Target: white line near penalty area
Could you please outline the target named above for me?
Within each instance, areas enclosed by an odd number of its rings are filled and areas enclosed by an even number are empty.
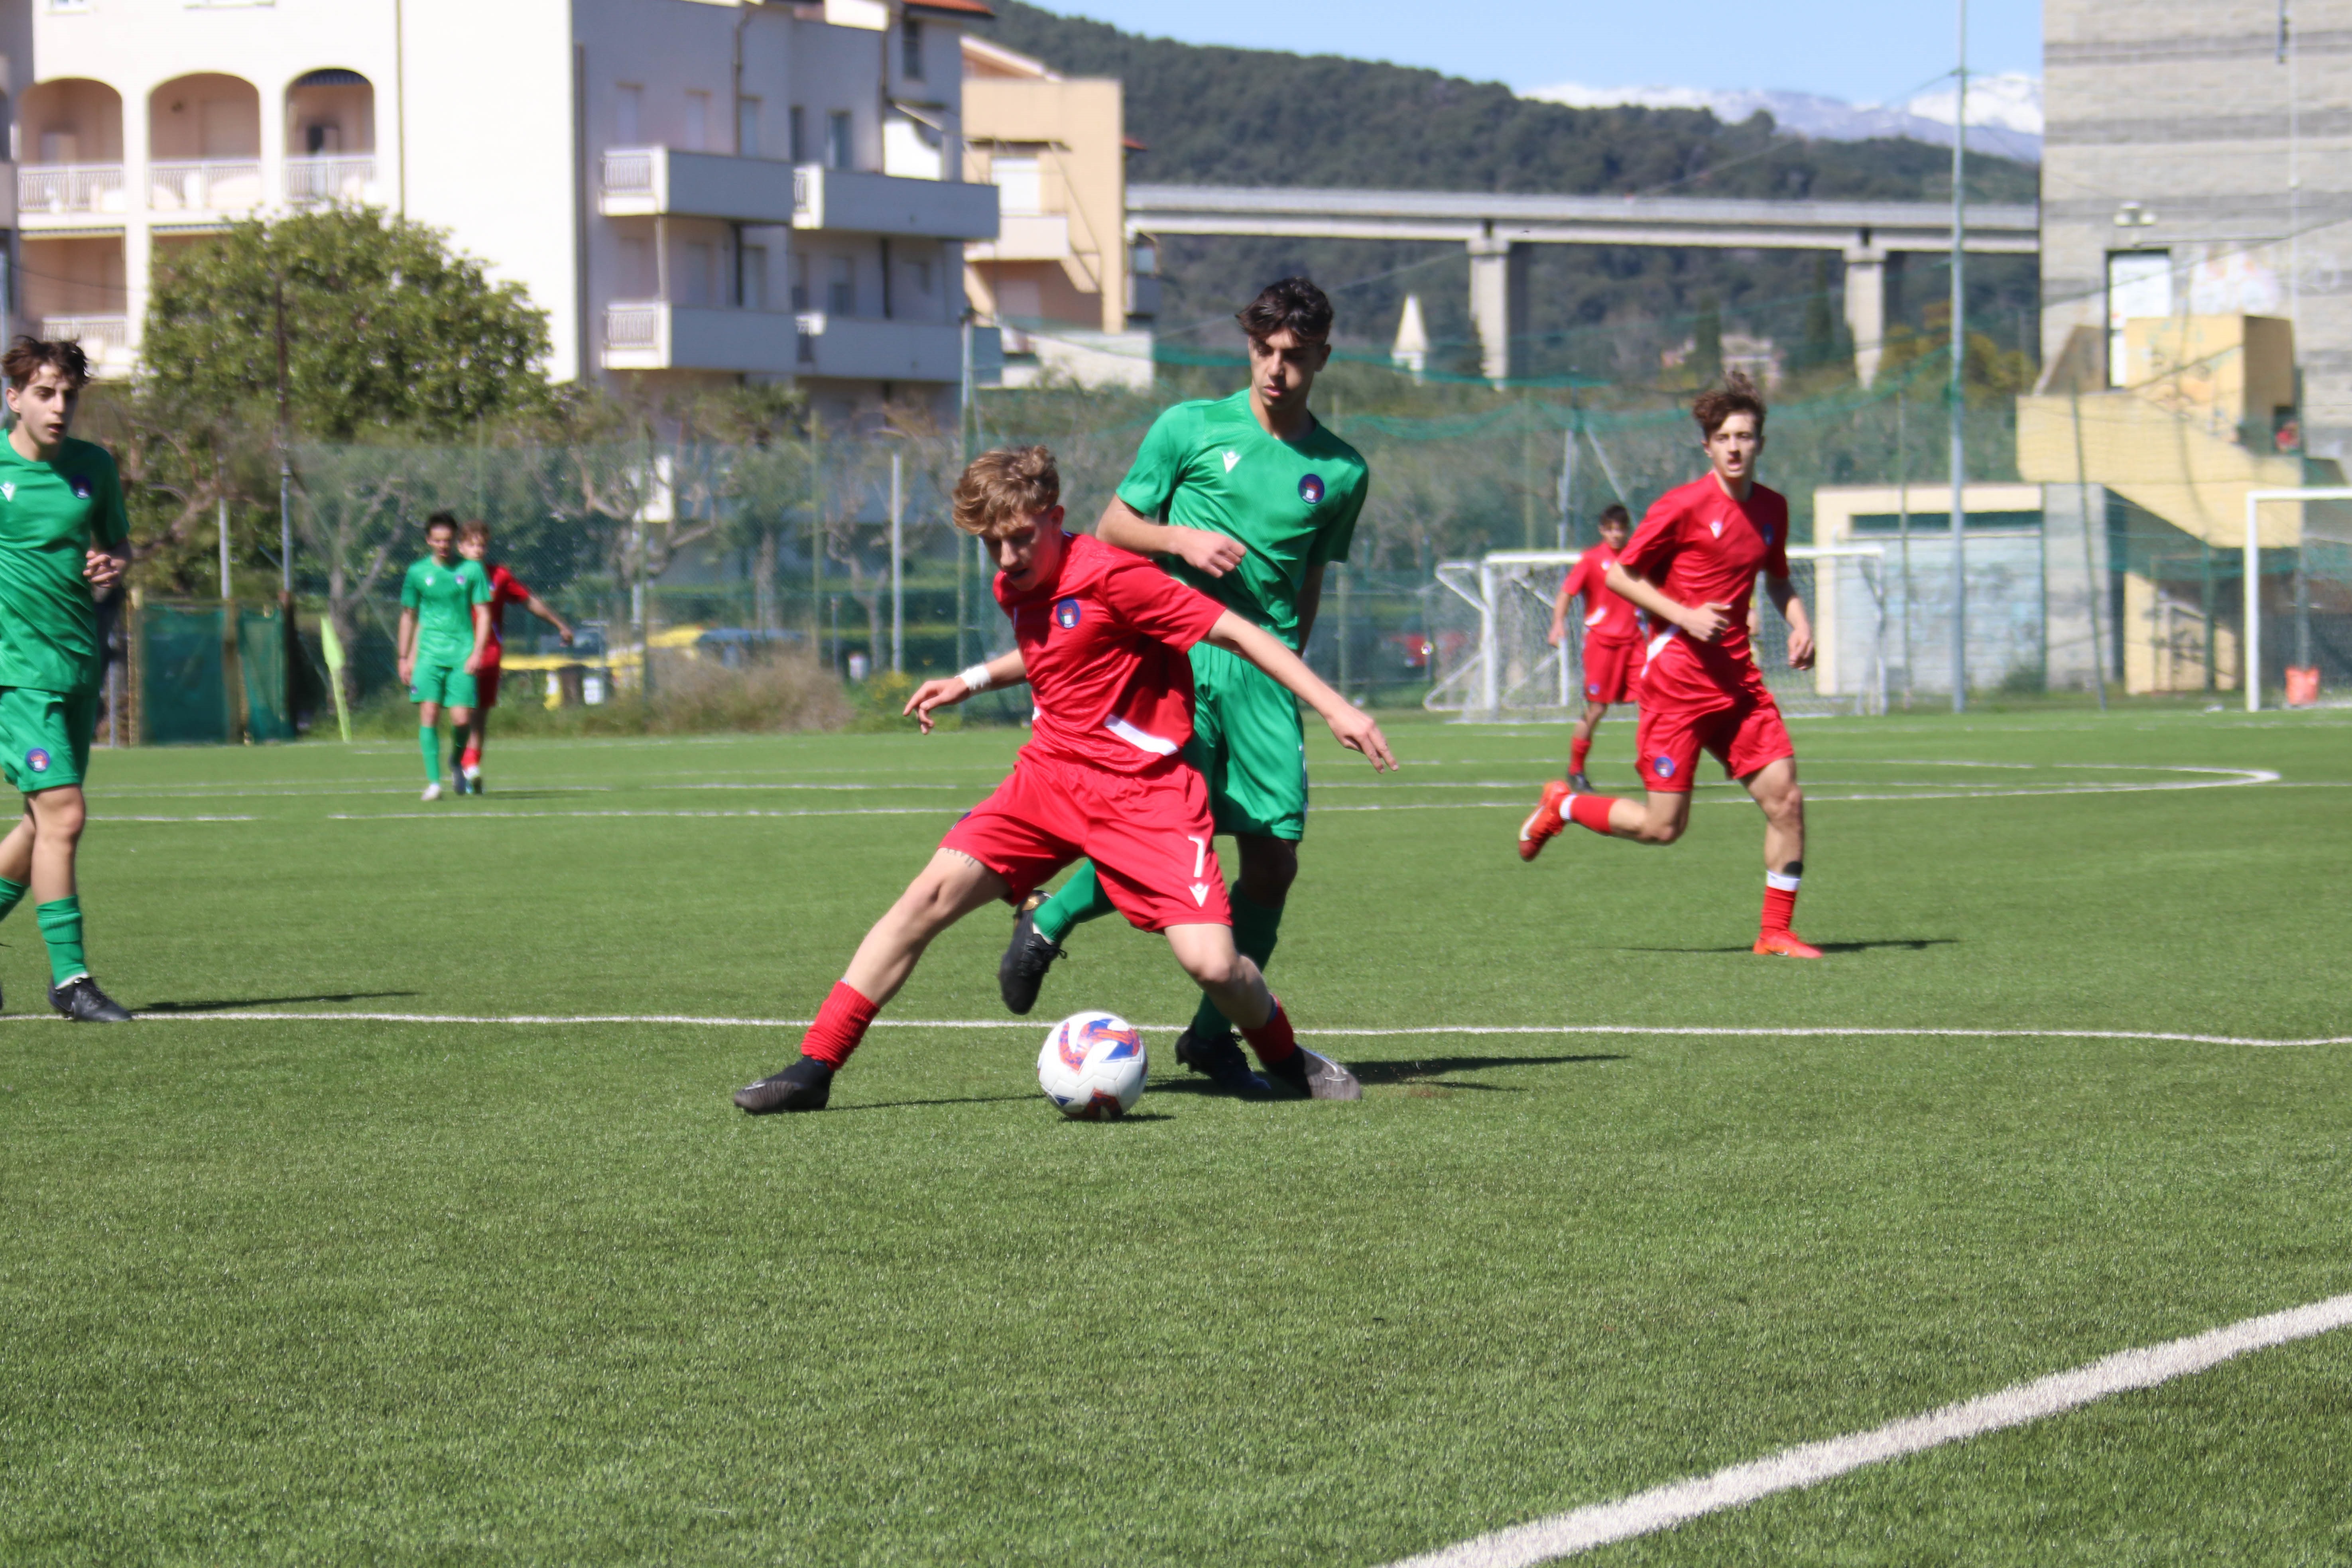
[[[2068,1412],[2120,1393],[2152,1388],[2256,1351],[2312,1338],[2352,1324],[2352,1293],[2254,1318],[2151,1346],[2126,1350],[2095,1362],[1864,1431],[1789,1447],[1756,1460],[1496,1531],[1393,1563],[1390,1568],[1524,1568],[1675,1527],[1683,1522],[1833,1479],[1855,1470]]]
[[[1990,1040],[2071,1039],[2193,1044],[2268,1048],[2352,1045],[2352,1036],[2269,1037],[2138,1030],[1928,1028],[1896,1026],[1738,1026],[1598,1025],[1475,1025],[1391,1027],[1313,1027],[1296,1030],[1302,1038],[1374,1038],[1523,1037],[1716,1037],[1720,1038],[1908,1038]],[[671,1025],[771,1029],[806,1028],[813,1019],[655,1014],[492,1015],[326,1011],[228,1010],[140,1012],[142,1022],[257,1021],[362,1022],[478,1026]],[[877,1018],[869,1027],[958,1031],[1030,1030],[1039,1026],[1033,1019],[953,1020]],[[1147,1033],[1176,1035],[1181,1025],[1137,1025]],[[38,1014],[0,1016],[0,1022],[47,1021]]]

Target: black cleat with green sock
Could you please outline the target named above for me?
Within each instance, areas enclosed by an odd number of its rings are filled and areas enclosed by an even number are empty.
[[[1339,1064],[1301,1046],[1281,1063],[1266,1065],[1267,1074],[1304,1098],[1336,1100],[1360,1100],[1362,1097],[1361,1084],[1351,1072]]]
[[[1275,1092],[1268,1081],[1252,1069],[1230,1030],[1217,1033],[1206,1033],[1192,1025],[1180,1034],[1173,1047],[1177,1060],[1194,1072],[1207,1077],[1218,1090],[1247,1099],[1270,1099]]]
[[[70,1022],[115,1023],[132,1021],[133,1015],[105,994],[89,975],[84,974],[68,981],[62,986],[51,988],[48,994],[49,1004]]]
[[[1044,892],[1034,892],[1024,901],[1017,913],[1013,937],[1000,962],[999,975],[1001,995],[1007,1008],[1017,1016],[1026,1016],[1034,1005],[1045,976],[1055,959],[1066,955],[1063,949],[1035,930],[1034,910],[1046,900]]]
[[[787,1111],[813,1111],[826,1108],[835,1068],[804,1054],[792,1067],[736,1091],[733,1102],[751,1114],[759,1115]]]

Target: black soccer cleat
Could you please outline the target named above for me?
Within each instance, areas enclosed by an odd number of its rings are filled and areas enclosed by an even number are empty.
[[[1247,1099],[1269,1099],[1275,1091],[1265,1078],[1252,1070],[1231,1031],[1205,1036],[1188,1026],[1174,1043],[1174,1053],[1179,1062],[1196,1073],[1206,1076],[1217,1090]]]
[[[1006,1007],[1016,1016],[1026,1016],[1034,1007],[1045,974],[1055,959],[1066,956],[1064,950],[1036,931],[1033,912],[1046,898],[1041,891],[1026,898],[1017,912],[1013,936],[999,963],[1000,992]]]
[[[132,1021],[133,1015],[105,994],[86,973],[48,991],[48,999],[52,1007],[68,1019],[74,1022],[115,1023]]]
[[[835,1068],[804,1054],[791,1068],[737,1090],[732,1100],[748,1114],[760,1115],[787,1111],[814,1111],[826,1108]]]
[[[1569,780],[1570,793],[1576,795],[1589,795],[1598,793],[1585,773],[1580,771],[1570,774]]]
[[[1285,1084],[1302,1098],[1334,1100],[1360,1100],[1362,1097],[1361,1084],[1351,1072],[1339,1064],[1301,1046],[1280,1063],[1267,1065],[1268,1075]]]

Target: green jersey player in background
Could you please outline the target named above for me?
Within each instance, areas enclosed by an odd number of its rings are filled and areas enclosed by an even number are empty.
[[[68,434],[89,372],[79,344],[19,336],[0,359],[13,425],[0,448],[0,772],[25,795],[25,815],[0,843],[0,917],[31,893],[51,966],[50,1004],[74,1022],[123,1022],[132,1016],[100,990],[89,973],[76,877],[77,850],[86,818],[84,792],[102,671],[95,595],[116,591],[128,562],[126,514],[117,466],[106,449]]]
[[[1307,405],[1315,378],[1328,360],[1332,305],[1311,281],[1293,277],[1272,284],[1237,315],[1249,350],[1250,385],[1224,398],[1181,403],[1159,416],[1096,530],[1104,542],[1163,558],[1171,573],[1305,653],[1329,563],[1345,560],[1368,488],[1369,469],[1360,453],[1320,425]],[[1236,838],[1241,871],[1230,892],[1235,945],[1263,970],[1276,945],[1308,808],[1303,731],[1296,702],[1286,689],[1239,658],[1203,643],[1192,649],[1195,734],[1185,753],[1205,777],[1218,832]],[[1083,863],[1057,893],[1019,914],[999,972],[1003,998],[1013,1013],[1027,1014],[1061,943],[1077,924],[1113,911],[1089,865]],[[1265,1094],[1269,1086],[1248,1067],[1226,1019],[1205,999],[1175,1046],[1178,1058],[1231,1093]]]
[[[429,802],[440,798],[438,718],[445,706],[455,727],[462,731],[471,723],[478,700],[476,677],[488,659],[492,588],[480,562],[457,558],[457,524],[453,513],[432,513],[425,529],[429,554],[413,564],[404,579],[397,646],[399,672],[419,710],[419,741],[427,783],[421,798]]]

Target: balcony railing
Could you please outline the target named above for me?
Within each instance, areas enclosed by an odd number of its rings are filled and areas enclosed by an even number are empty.
[[[261,165],[257,160],[160,162],[150,163],[149,205],[153,211],[219,212],[246,210],[259,205],[262,198]]]
[[[659,347],[661,321],[664,304],[656,302],[616,302],[606,305],[604,340],[607,349],[654,349]]]
[[[656,192],[656,160],[660,150],[652,148],[607,150],[601,156],[600,186],[607,195],[650,196]]]
[[[287,202],[298,205],[366,200],[375,181],[375,163],[372,154],[349,155],[296,155],[285,159],[284,185]]]
[[[43,317],[40,325],[41,337],[52,341],[77,341],[81,344],[92,368],[102,372],[127,371],[131,363],[131,325],[128,317],[118,315],[76,315]]]
[[[113,164],[23,164],[18,171],[19,212],[26,216],[51,214],[119,213],[125,209],[124,165]]]

